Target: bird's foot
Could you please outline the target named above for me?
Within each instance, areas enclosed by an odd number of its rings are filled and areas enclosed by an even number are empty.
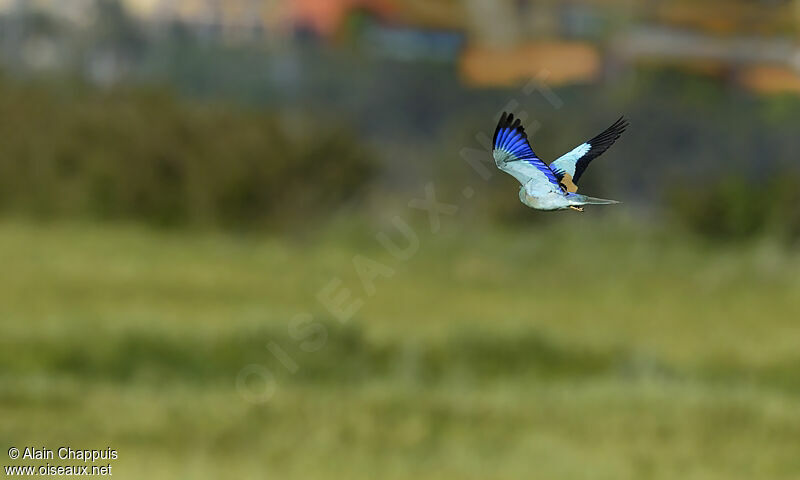
[[[568,207],[571,209],[579,212],[583,212],[585,210],[581,207],[571,206]]]

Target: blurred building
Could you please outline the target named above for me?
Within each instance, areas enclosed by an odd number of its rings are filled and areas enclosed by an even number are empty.
[[[312,39],[323,44],[353,44],[370,54],[406,61],[433,61],[454,63],[466,84],[479,87],[510,86],[544,72],[553,84],[595,82],[610,70],[648,65],[666,65],[715,76],[760,91],[800,91],[800,0],[723,1],[655,0],[636,2],[617,0],[436,0],[0,0],[0,18],[5,62],[37,69],[58,68],[85,56],[92,77],[102,78],[101,83],[112,82],[133,67],[144,43],[124,16],[129,15],[143,30],[142,35],[158,34],[177,24],[203,39],[225,43],[247,42],[280,48],[294,41]],[[91,27],[101,33],[88,54],[70,55],[72,45],[86,42],[73,31]],[[98,21],[98,11],[103,10],[102,18],[116,18],[115,22]],[[49,23],[41,14],[50,15],[58,21]]]

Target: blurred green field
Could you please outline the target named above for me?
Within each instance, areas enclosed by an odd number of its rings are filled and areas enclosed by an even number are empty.
[[[720,246],[625,221],[603,222],[588,214],[528,229],[506,231],[464,227],[430,235],[419,223],[420,251],[405,263],[390,257],[373,237],[387,225],[351,222],[285,237],[161,231],[122,225],[0,223],[0,444],[118,449],[114,475],[121,478],[442,479],[529,478],[590,479],[800,479],[800,252],[768,239]],[[365,304],[352,320],[342,326],[316,298],[320,289],[336,276]],[[237,375],[251,363],[270,369],[276,380],[275,393],[267,403],[249,402],[236,386]],[[382,262],[395,272],[390,278],[377,278],[375,296],[366,295],[351,262],[355,254]],[[304,348],[289,324],[301,312],[314,315],[317,348]],[[266,346],[279,345],[298,367],[292,374]]]

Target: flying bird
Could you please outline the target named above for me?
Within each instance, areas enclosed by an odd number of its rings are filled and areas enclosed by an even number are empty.
[[[591,197],[577,193],[577,183],[591,161],[601,155],[616,141],[629,125],[623,116],[601,133],[552,162],[549,166],[536,155],[530,145],[520,119],[515,119],[513,114],[503,112],[495,131],[493,139],[493,157],[498,168],[516,178],[521,184],[519,195],[520,201],[526,206],[540,210],[562,210],[571,209],[583,212],[582,205],[605,204],[617,204],[617,201]]]

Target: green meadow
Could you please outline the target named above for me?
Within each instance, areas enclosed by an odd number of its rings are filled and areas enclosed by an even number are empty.
[[[407,261],[392,257],[374,237],[380,230],[400,239],[388,222],[335,222],[319,231],[283,235],[161,231],[130,225],[42,224],[7,220],[0,223],[0,404],[2,445],[118,449],[113,474],[121,478],[453,479],[796,479],[800,474],[800,252],[768,239],[721,245],[625,221],[601,221],[591,213],[529,228],[503,230],[447,224],[441,233],[430,234],[427,223],[414,223],[420,246]],[[318,298],[332,278],[364,305],[342,322]],[[381,273],[365,286],[352,261],[356,255]]]

